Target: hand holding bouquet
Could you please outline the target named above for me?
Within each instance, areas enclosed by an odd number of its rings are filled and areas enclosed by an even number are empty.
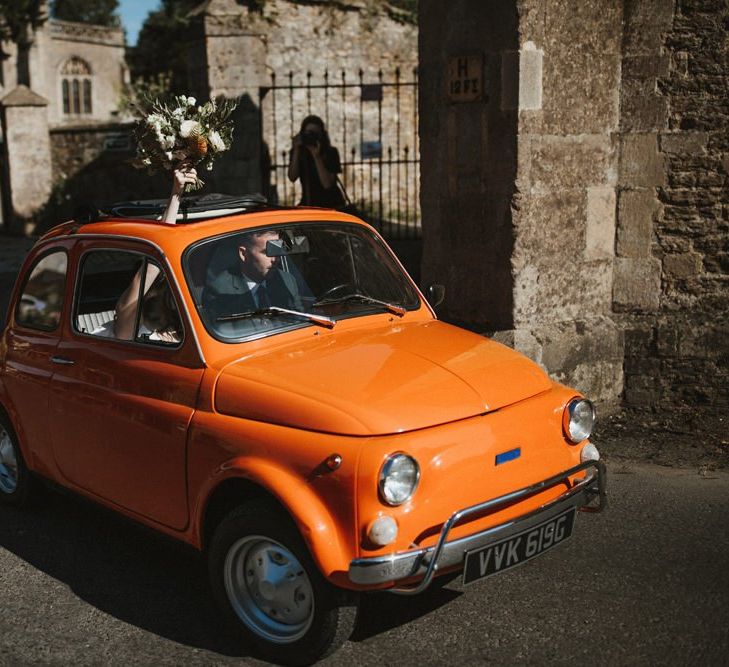
[[[133,163],[136,168],[163,169],[170,171],[193,167],[200,164],[211,170],[215,157],[220,153],[229,149],[232,141],[233,123],[230,117],[237,103],[231,100],[212,100],[201,106],[196,106],[196,98],[180,95],[174,97],[171,103],[156,99],[136,104],[141,116],[135,132],[137,141],[137,155]],[[203,186],[203,181],[197,177],[195,182],[185,184],[185,191],[198,189]]]

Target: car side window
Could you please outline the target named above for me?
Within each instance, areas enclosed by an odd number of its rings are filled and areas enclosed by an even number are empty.
[[[146,342],[151,344],[176,346],[181,342],[183,329],[181,320],[175,300],[165,273],[156,263],[149,261],[146,267],[142,304],[136,331],[136,339],[141,342]]]
[[[65,250],[59,250],[46,255],[36,263],[24,285],[16,309],[15,318],[16,324],[36,329],[52,331],[58,327],[63,306],[63,298],[65,289],[68,260]]]
[[[75,327],[79,332],[102,337],[160,345],[177,346],[182,339],[182,326],[179,312],[164,272],[158,264],[137,253],[115,250],[98,250],[87,253],[83,261],[75,312]]]
[[[84,256],[76,299],[74,324],[77,331],[97,336],[127,340],[132,340],[133,326],[126,332],[120,331],[116,321],[118,302],[130,285],[136,273],[144,264],[144,257],[136,253],[114,250],[94,250]]]

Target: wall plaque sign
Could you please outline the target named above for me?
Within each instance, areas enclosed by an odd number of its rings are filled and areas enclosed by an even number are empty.
[[[451,102],[466,102],[488,100],[484,94],[483,55],[452,56],[448,60],[447,93]]]
[[[128,133],[109,133],[104,138],[104,150],[112,152],[122,152],[131,151],[133,148],[131,135]]]

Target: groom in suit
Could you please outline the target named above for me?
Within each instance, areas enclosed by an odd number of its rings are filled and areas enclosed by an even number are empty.
[[[248,312],[272,306],[276,306],[293,310],[303,310],[301,299],[295,278],[289,273],[281,270],[279,266],[279,257],[269,257],[266,253],[267,241],[280,239],[278,232],[271,230],[263,230],[245,234],[239,242],[236,264],[224,270],[206,285],[203,295],[203,304],[207,313],[213,321],[222,316]]]

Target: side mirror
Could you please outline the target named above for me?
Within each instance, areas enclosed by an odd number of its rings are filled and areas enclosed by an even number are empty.
[[[446,291],[444,286],[440,284],[432,284],[427,287],[426,292],[426,297],[431,306],[435,308],[441,304],[444,300]]]

